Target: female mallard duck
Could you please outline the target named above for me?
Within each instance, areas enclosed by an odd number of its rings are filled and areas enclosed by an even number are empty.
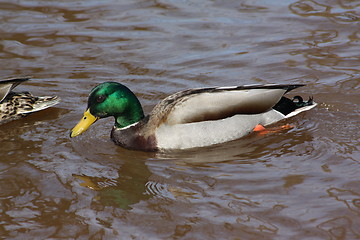
[[[115,116],[115,124],[111,132],[111,138],[116,144],[129,149],[152,151],[163,149],[182,149],[207,146],[237,139],[251,132],[257,124],[268,125],[317,106],[311,98],[307,101],[303,101],[301,97],[297,96],[292,100],[282,96],[287,92],[304,85],[300,84],[288,85],[254,85],[230,87],[207,88],[193,89],[182,91],[169,96],[156,105],[150,114],[145,117],[140,103],[134,93],[125,86],[116,82],[105,82],[92,89],[88,99],[88,107],[79,123],[72,130],[69,136],[74,137],[86,131],[88,127],[100,118],[105,118],[111,116]]]
[[[30,113],[42,110],[52,106],[58,103],[60,99],[56,96],[50,96],[38,97],[34,96],[28,92],[12,92],[12,89],[25,81],[29,80],[28,76],[23,78],[15,78],[0,80],[0,124],[1,124],[24,117]]]

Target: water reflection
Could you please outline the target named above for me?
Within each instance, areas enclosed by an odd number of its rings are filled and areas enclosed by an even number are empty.
[[[333,5],[324,3],[320,3],[320,1],[305,0],[301,0],[289,5],[289,9],[295,14],[306,17],[311,16],[316,16],[325,17],[331,20],[338,22],[342,22],[355,23],[360,21],[360,15],[355,11],[344,11],[339,13],[337,10],[334,10],[335,7]],[[349,9],[351,10],[359,6],[359,4],[357,4],[353,1],[347,1],[341,0],[343,1],[338,1],[340,5],[343,9]]]
[[[360,202],[360,194],[354,191],[344,189],[332,188],[327,190],[329,196],[334,198],[338,201],[339,201],[345,204],[349,210],[350,210],[356,213],[360,213],[359,200]]]
[[[289,9],[295,14],[303,16],[319,16],[328,17],[330,12],[331,7],[327,5],[321,4],[315,1],[309,0],[301,0],[289,5]]]
[[[301,184],[303,183],[305,179],[305,175],[290,175],[283,177],[284,183],[284,188],[290,188],[296,185]]]
[[[111,206],[123,209],[132,209],[132,205],[157,195],[163,190],[160,183],[159,184],[151,180],[152,173],[149,169],[146,163],[146,160],[154,155],[153,153],[139,153],[129,150],[121,148],[113,144],[111,140],[109,140],[105,143],[108,144],[117,152],[117,156],[121,156],[121,162],[117,159],[109,159],[108,156],[109,151],[103,148],[99,151],[91,152],[88,156],[87,160],[99,162],[98,163],[111,168],[117,171],[117,174],[112,173],[113,178],[109,178],[106,172],[99,174],[104,177],[96,177],[100,175],[93,171],[93,176],[81,175],[81,176],[74,174],[75,177],[86,182],[80,183],[81,186],[93,189],[97,191],[97,195],[93,199],[106,206]],[[102,155],[106,152],[106,156]]]
[[[358,52],[360,39],[358,1],[342,0],[329,2],[320,0],[288,1],[260,1],[256,2],[215,0],[179,1],[108,0],[104,1],[9,1],[0,4],[2,40],[0,44],[0,62],[3,75],[32,75],[43,80],[38,83],[30,81],[26,87],[32,92],[59,95],[63,101],[57,108],[0,127],[0,236],[9,239],[79,238],[90,239],[228,239],[234,238],[257,239],[359,239],[359,196],[358,171],[360,155],[359,141],[359,85]],[[263,83],[307,83],[307,87],[299,90],[298,94],[313,95],[319,104],[315,110],[287,121],[297,127],[284,132],[262,136],[252,135],[240,140],[208,148],[152,154],[125,150],[114,145],[109,138],[112,121],[98,124],[87,134],[75,140],[68,139],[68,131],[77,121],[86,104],[86,97],[93,86],[108,80],[123,82],[135,91],[147,112],[161,99],[177,91],[194,87]]]
[[[81,181],[78,185],[97,191],[94,201],[98,202],[104,206],[111,206],[123,209],[131,209],[131,205],[150,198],[157,193],[154,189],[154,187],[151,187],[152,191],[148,191],[149,185],[149,178],[151,173],[146,166],[145,163],[137,164],[136,168],[131,164],[126,164],[126,161],[120,168],[118,172],[118,178],[114,179],[102,177],[102,178],[91,176],[73,174],[73,176]]]
[[[344,216],[340,216],[329,220],[319,225],[318,228],[323,230],[327,232],[331,238],[332,237],[339,239],[358,239],[360,236],[360,232],[358,232],[358,226],[356,227],[351,227],[353,223],[349,217]]]
[[[116,150],[123,156],[120,166],[113,165],[114,160],[108,159],[106,163],[107,167],[118,169],[117,174],[111,173],[114,177],[112,178],[106,177],[106,170],[94,169],[91,175],[72,173],[74,177],[80,180],[79,185],[93,190],[97,192],[94,201],[97,201],[106,206],[111,206],[126,209],[131,209],[132,205],[155,196],[162,198],[175,199],[201,199],[204,193],[199,191],[197,185],[189,182],[185,184],[181,184],[169,181],[170,176],[178,176],[183,175],[188,177],[194,168],[207,169],[215,172],[214,177],[207,177],[203,178],[207,185],[215,185],[217,177],[224,178],[231,178],[235,177],[226,170],[227,174],[221,174],[221,169],[215,163],[237,164],[252,165],[258,162],[253,158],[266,159],[266,155],[275,156],[273,150],[273,146],[280,144],[284,141],[288,142],[289,133],[293,141],[283,145],[281,155],[294,154],[294,150],[290,150],[298,145],[302,145],[307,141],[311,142],[312,138],[310,134],[308,138],[304,137],[304,133],[299,134],[293,129],[294,133],[288,132],[275,133],[265,137],[255,134],[249,136],[240,140],[207,148],[184,151],[176,151],[156,153],[143,153],[136,155],[136,159],[132,156],[134,152],[115,146]],[[96,158],[109,151],[100,146],[104,143],[96,142],[92,142],[91,150],[87,155],[87,161],[96,162]],[[285,177],[285,188],[301,183],[303,180],[303,175],[290,175]],[[296,151],[299,156],[304,155],[313,155],[312,150],[307,149],[302,153],[298,149]],[[152,155],[157,160],[144,161]],[[276,135],[284,135],[283,140]],[[260,163],[264,164],[267,162],[260,159]],[[104,177],[98,177],[96,171],[100,171],[97,173]],[[222,153],[220,159],[218,152]],[[268,145],[269,141],[273,144]],[[105,160],[101,160],[99,164]]]
[[[21,161],[25,160],[14,156],[21,155],[25,156],[31,154],[34,149],[39,149],[39,145],[43,139],[44,135],[52,130],[52,129],[48,127],[48,124],[55,121],[62,114],[66,113],[67,111],[61,108],[53,107],[53,108],[31,114],[25,119],[21,119],[11,122],[4,124],[0,129],[0,137],[1,135],[0,144],[0,155],[2,162],[12,162]],[[38,129],[34,130],[34,125]]]

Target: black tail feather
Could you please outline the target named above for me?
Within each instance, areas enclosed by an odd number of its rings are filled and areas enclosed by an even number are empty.
[[[309,97],[308,101],[303,101],[303,98],[300,96],[296,96],[292,98],[294,99],[285,98],[287,97],[282,97],[280,100],[273,108],[274,109],[280,112],[285,115],[285,116],[299,108],[306,106],[314,105],[313,104],[313,97]]]

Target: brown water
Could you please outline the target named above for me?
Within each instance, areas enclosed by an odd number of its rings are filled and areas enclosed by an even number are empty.
[[[360,2],[348,0],[328,1],[276,1],[210,0],[187,1],[94,0],[56,1],[6,0],[0,2],[0,63],[2,76],[32,75],[35,79],[17,88],[39,95],[59,95],[63,100],[57,107],[34,114],[24,119],[0,126],[0,235],[2,239],[276,239],[360,239],[360,147],[359,143],[360,35]],[[126,150],[114,145],[109,138],[113,119],[99,121],[86,133],[74,139],[69,139],[69,131],[81,117],[91,88],[106,80],[116,80],[129,86],[138,95],[147,113],[161,99],[174,92],[194,87],[235,85],[261,83],[304,83],[309,85],[292,93],[314,97],[319,104],[317,108],[286,121],[296,127],[290,130],[265,136],[251,135],[243,139],[212,147],[179,152],[147,153]]]

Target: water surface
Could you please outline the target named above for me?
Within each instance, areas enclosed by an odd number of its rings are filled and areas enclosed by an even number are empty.
[[[359,90],[360,4],[356,1],[219,1],[143,1],[137,0],[13,1],[7,0],[0,4],[1,25],[0,60],[2,76],[32,75],[35,79],[17,88],[39,95],[59,95],[62,99],[61,104],[23,119],[0,126],[0,235],[5,239],[291,239],[360,239],[360,201]],[[99,121],[86,133],[74,139],[69,139],[69,131],[82,116],[90,89],[100,83],[109,80],[122,82],[136,93],[147,113],[160,100],[173,92],[196,87],[275,83],[308,84],[288,95],[314,96],[319,107],[285,121],[295,127],[289,130],[262,136],[254,134],[239,140],[207,148],[161,153],[148,153],[125,150],[113,144],[109,138],[113,119]]]

